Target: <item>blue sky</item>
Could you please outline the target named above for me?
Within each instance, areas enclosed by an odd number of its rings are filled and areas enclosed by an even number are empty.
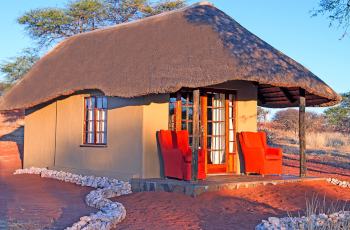
[[[309,12],[313,8],[318,6],[319,0],[309,0],[305,1],[299,0],[290,1],[272,0],[211,0],[212,3],[254,34],[287,55],[303,65],[325,82],[338,93],[350,92],[350,66],[349,62],[350,48],[350,37],[346,37],[340,41],[343,32],[342,28],[337,29],[333,27],[329,28],[329,20],[324,16],[320,15],[311,19]],[[14,56],[24,48],[31,45],[31,41],[24,33],[23,27],[17,24],[15,20],[21,13],[39,7],[57,6],[59,7],[68,1],[48,0],[13,0],[9,1],[2,1],[2,5],[0,9],[0,17],[1,21],[0,28],[0,60],[4,60],[8,57]],[[313,110],[319,112],[323,112],[322,108]],[[190,0],[188,4],[196,3],[197,1]]]

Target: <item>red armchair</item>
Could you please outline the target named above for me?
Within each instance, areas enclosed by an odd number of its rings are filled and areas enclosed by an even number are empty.
[[[172,131],[168,130],[160,130],[158,133],[158,138],[160,145],[164,163],[165,176],[170,177],[186,180],[191,180],[191,166],[192,150],[189,146],[189,136],[187,130],[183,130],[179,132]],[[204,160],[204,151],[200,149],[198,159],[198,179],[206,179]]]
[[[266,136],[265,132],[242,132],[239,134],[239,138],[244,158],[245,162],[245,167],[246,173],[258,173],[263,175],[274,174],[282,174],[282,149],[278,148],[271,148],[267,146],[266,140]]]

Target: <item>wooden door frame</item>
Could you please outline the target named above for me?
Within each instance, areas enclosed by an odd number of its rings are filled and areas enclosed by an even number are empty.
[[[236,152],[236,145],[233,146],[234,153],[229,153],[229,118],[230,120],[229,113],[229,96],[231,93],[234,97],[232,104],[232,108],[236,108],[236,90],[227,89],[205,88],[201,88],[201,123],[203,127],[203,131],[201,136],[202,140],[201,139],[202,147],[206,155],[205,156],[205,172],[212,171],[211,173],[219,172],[223,168],[225,168],[225,172],[230,172],[234,173],[237,167],[235,158]],[[226,162],[224,167],[222,165],[224,164],[212,165],[209,167],[214,170],[208,170],[207,147],[207,93],[209,92],[225,94],[225,148],[225,152]],[[234,118],[236,123],[236,111],[234,111]],[[236,139],[236,132],[234,132],[234,139]],[[230,170],[230,164],[232,164],[232,170]],[[235,131],[236,124],[234,124],[234,129]],[[232,156],[232,159],[229,157]],[[237,146],[237,142],[236,143]]]
[[[233,149],[234,153],[229,153],[229,124],[228,120],[230,119],[229,114],[229,95],[231,94],[235,96],[232,102],[232,107],[236,110],[236,103],[237,95],[236,90],[227,89],[207,88],[200,88],[201,116],[200,123],[201,121],[201,148],[205,150],[205,154],[204,158],[205,162],[205,172],[208,173],[207,145],[207,92],[220,93],[225,94],[225,131],[226,165],[225,172],[235,173],[237,168],[236,160],[237,154],[237,146],[236,133],[234,130],[234,144]],[[185,87],[176,92],[176,98],[177,98],[175,111],[176,117],[176,130],[179,131],[182,129],[181,122],[182,122],[181,103],[181,91],[187,91],[191,92],[194,89]],[[236,128],[236,112],[234,109],[233,119],[235,119],[234,126],[235,131]],[[210,168],[225,168],[220,165],[211,165]],[[231,170],[230,169],[230,160],[232,165]]]

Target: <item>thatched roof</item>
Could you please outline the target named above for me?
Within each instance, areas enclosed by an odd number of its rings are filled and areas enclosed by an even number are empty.
[[[70,94],[78,90],[87,89],[100,89],[108,96],[115,96],[129,98],[143,95],[174,92],[183,87],[203,87],[221,83],[232,80],[241,80],[252,81],[259,85],[258,104],[267,107],[276,107],[280,108],[298,106],[298,87],[305,88],[306,94],[307,106],[328,106],[340,103],[341,97],[321,80],[301,65],[277,50],[251,33],[227,15],[207,2],[200,2],[192,6],[140,20],[97,30],[69,37],[58,45],[38,61],[23,79],[0,99],[0,110],[7,110],[30,107],[63,95]]]

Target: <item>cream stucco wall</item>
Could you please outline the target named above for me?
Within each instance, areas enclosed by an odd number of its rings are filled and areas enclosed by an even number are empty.
[[[142,178],[158,178],[164,176],[164,165],[162,155],[159,147],[158,146],[158,141],[156,136],[158,131],[162,129],[167,130],[168,129],[169,109],[169,104],[170,94],[161,94],[157,95],[152,95],[144,96],[143,119],[143,130],[142,128],[143,136],[143,167]]]
[[[26,110],[25,142],[24,163],[25,167],[34,166],[66,171],[85,175],[106,176],[128,181],[132,177],[159,177],[164,173],[162,157],[157,147],[156,131],[168,128],[168,108],[169,94],[153,95],[127,99],[116,97],[108,97],[107,128],[107,147],[81,147],[83,140],[84,96],[102,94],[98,90],[87,93],[79,94],[61,98],[48,105]]]
[[[103,176],[108,175],[123,180],[127,180],[133,177],[138,177],[142,172],[142,122],[143,113],[142,98],[133,98],[129,99],[114,97],[108,97],[107,126],[107,147],[80,147],[83,143],[83,138],[84,96],[90,96],[81,94],[71,96],[63,100],[57,100],[57,125],[55,166],[60,168],[90,170],[95,176]]]
[[[26,110],[25,117],[24,140],[24,152],[23,167],[26,168],[33,166],[42,167],[46,167],[53,164],[54,160],[55,148],[55,139],[56,117],[56,102],[48,104],[47,103],[36,106]]]

